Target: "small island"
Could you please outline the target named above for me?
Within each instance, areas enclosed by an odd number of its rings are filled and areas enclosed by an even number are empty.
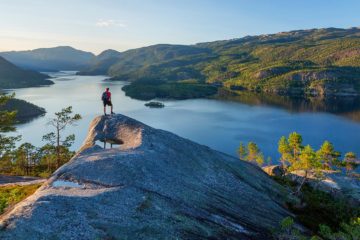
[[[165,106],[163,103],[154,101],[150,101],[152,102],[145,103],[145,107],[146,106],[150,108],[164,108]]]

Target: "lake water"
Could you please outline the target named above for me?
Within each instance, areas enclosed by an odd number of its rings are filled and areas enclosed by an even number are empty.
[[[257,143],[266,157],[271,156],[276,161],[279,156],[277,152],[277,142],[282,135],[287,135],[295,130],[303,135],[304,143],[318,148],[324,140],[330,140],[341,153],[349,151],[360,153],[360,123],[356,121],[359,115],[360,104],[353,100],[349,103],[321,103],[321,104],[299,100],[280,99],[267,99],[263,96],[256,98],[247,95],[236,101],[203,99],[175,101],[164,101],[166,107],[161,109],[151,109],[144,106],[145,102],[132,99],[126,96],[121,89],[125,83],[103,81],[107,76],[77,76],[71,73],[63,73],[52,74],[55,84],[47,87],[19,89],[15,91],[17,97],[31,102],[46,109],[47,113],[44,117],[40,117],[25,124],[17,125],[18,133],[23,135],[23,140],[38,146],[43,144],[41,137],[52,129],[46,124],[53,114],[62,108],[72,105],[75,113],[80,113],[83,118],[75,127],[69,127],[66,133],[76,133],[76,141],[72,149],[77,149],[85,139],[90,121],[96,116],[102,114],[103,110],[102,103],[100,99],[105,87],[110,87],[115,112],[129,116],[156,128],[167,130],[194,141],[235,156],[240,141],[246,142],[253,141]],[[318,112],[320,111],[327,111],[334,113]]]

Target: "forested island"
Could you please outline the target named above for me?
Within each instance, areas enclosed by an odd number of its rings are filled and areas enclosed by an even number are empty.
[[[17,112],[16,117],[16,122],[19,123],[27,122],[33,118],[44,115],[47,111],[45,109],[28,102],[23,100],[19,99],[12,98],[3,105],[0,105],[0,111],[15,111]]]

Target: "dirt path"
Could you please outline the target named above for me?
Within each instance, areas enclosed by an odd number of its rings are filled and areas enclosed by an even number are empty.
[[[40,178],[36,177],[16,176],[8,176],[0,175],[0,187],[4,186],[15,185],[26,185],[42,183],[46,181],[47,179]]]

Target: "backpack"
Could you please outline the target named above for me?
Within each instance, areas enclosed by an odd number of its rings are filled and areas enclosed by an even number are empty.
[[[101,96],[102,101],[108,101],[109,99],[108,94],[105,92],[103,92],[102,97]]]

